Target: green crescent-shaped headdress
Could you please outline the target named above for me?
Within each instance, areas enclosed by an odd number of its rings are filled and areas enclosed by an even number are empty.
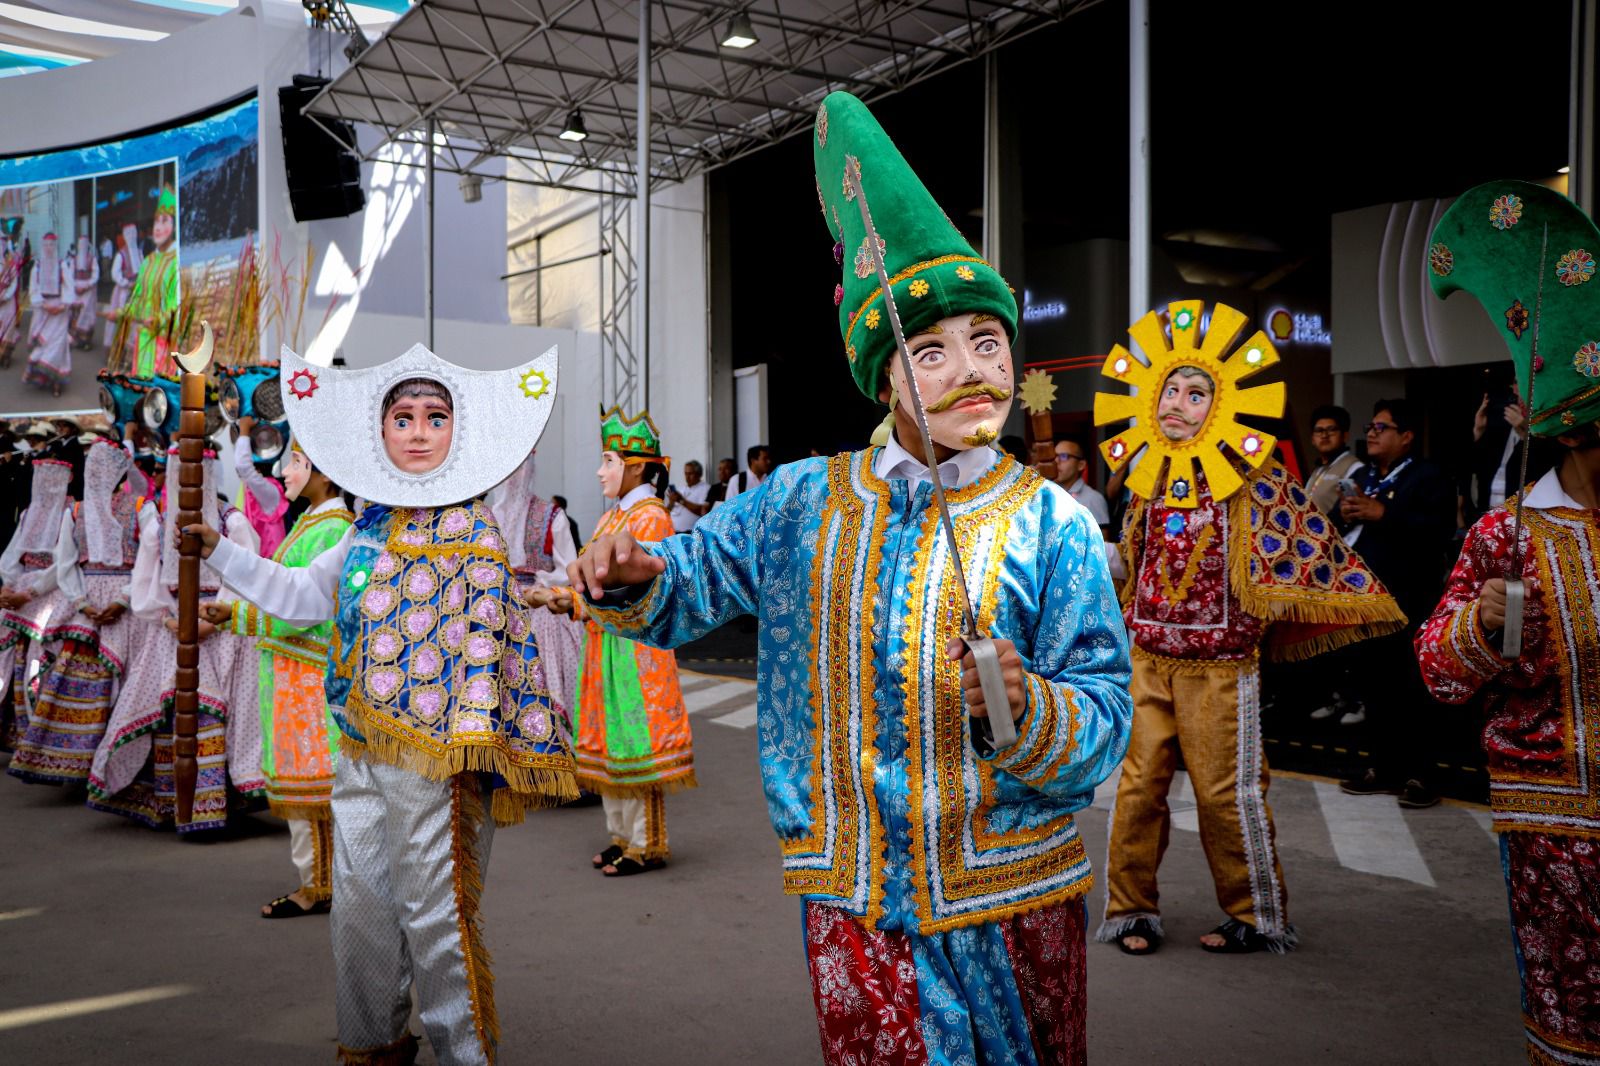
[[[1600,419],[1600,282],[1595,279],[1600,233],[1593,221],[1565,196],[1543,186],[1506,179],[1475,186],[1457,199],[1436,224],[1430,241],[1429,277],[1436,294],[1442,298],[1464,289],[1483,305],[1508,345],[1523,398],[1531,402],[1530,431],[1538,436],[1555,436]],[[1535,308],[1539,314],[1539,355],[1535,361],[1533,348]],[[1541,251],[1544,255],[1541,305]]]
[[[847,161],[857,161],[904,331],[908,337],[955,314],[989,314],[1000,320],[1011,340],[1017,337],[1017,304],[1004,279],[980,257],[944,213],[863,102],[845,91],[828,94],[818,109],[814,132],[814,163],[819,199],[842,266],[842,286],[835,292],[841,331],[854,380],[865,395],[876,400],[896,344],[876,270],[868,249],[860,208],[845,179]]]

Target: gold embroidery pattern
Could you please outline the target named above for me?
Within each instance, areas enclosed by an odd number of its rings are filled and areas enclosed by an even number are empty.
[[[924,638],[919,619],[908,626],[905,680],[909,786],[912,797],[922,796],[924,772],[935,773],[938,784],[937,858],[942,876],[944,902],[949,903],[992,896],[1038,883],[1087,860],[1081,840],[1075,837],[1046,853],[969,871],[966,865],[962,840],[968,805],[963,769],[967,753],[967,723],[960,693],[959,666],[937,652],[961,627],[952,565],[948,559],[942,573],[933,633],[926,638],[935,649],[931,723],[934,766],[930,770],[923,765],[921,670]],[[926,863],[927,815],[920,802],[910,804],[914,880],[923,935],[986,920],[1016,909],[1004,902],[938,917],[934,908]],[[968,559],[979,531],[986,527],[1002,529],[1038,490],[1038,476],[1029,469],[987,503],[956,515],[957,536]],[[939,535],[937,512],[930,512],[918,544],[909,599],[915,605],[925,595]],[[1012,473],[1011,463],[1001,462],[974,486],[949,495],[955,507],[981,499]],[[1024,903],[1027,907],[1085,893],[1093,880],[1087,876]],[[1072,825],[1070,814],[1025,833],[1041,838]],[[981,615],[994,609],[986,594],[979,622],[986,632],[993,619]],[[994,570],[996,556],[991,556],[985,569]]]
[[[1182,576],[1175,588],[1170,577],[1170,562],[1167,550],[1163,547],[1159,563],[1160,581],[1163,594],[1169,602],[1177,603],[1186,600],[1200,572],[1199,562],[1216,537],[1215,526],[1209,525],[1203,528],[1187,558]]]
[[[1543,619],[1554,660],[1562,665],[1561,678],[1549,691],[1559,702],[1565,757],[1545,775],[1494,773],[1491,780],[1491,804],[1495,830],[1545,830],[1553,820],[1561,820],[1560,833],[1600,838],[1600,796],[1591,766],[1587,781],[1577,760],[1579,735],[1590,754],[1600,749],[1600,715],[1591,710],[1600,706],[1600,622],[1595,580],[1585,563],[1600,556],[1600,530],[1586,514],[1558,508],[1547,512],[1525,510],[1524,523],[1536,548],[1533,554],[1543,599],[1552,606]],[[1503,788],[1507,784],[1523,785],[1516,789]]]

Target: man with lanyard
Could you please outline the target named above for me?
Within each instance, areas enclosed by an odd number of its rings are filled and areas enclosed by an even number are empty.
[[[745,613],[760,618],[759,728],[766,803],[783,852],[785,892],[803,897],[804,934],[825,1062],[1084,1062],[1085,912],[1090,867],[1074,819],[1122,756],[1131,712],[1126,641],[1094,520],[1056,485],[990,448],[1009,409],[1014,380],[1010,345],[1020,316],[1006,283],[961,237],[860,100],[835,91],[820,106],[813,134],[816,180],[843,279],[835,294],[846,357],[858,388],[891,408],[881,447],[790,463],[683,534],[644,548],[625,534],[598,538],[570,571],[600,625],[661,647],[677,646]],[[1010,706],[991,706],[982,694],[975,657],[962,640],[961,587],[931,477],[939,477],[980,631],[994,638]],[[1017,739],[997,749],[976,721],[1004,713],[1015,721]],[[891,280],[912,364],[899,349],[879,270]],[[870,248],[860,197],[872,199],[882,265]],[[913,404],[925,398],[930,457]]]
[[[1432,731],[1432,702],[1424,687],[1412,647],[1417,625],[1430,613],[1442,589],[1448,553],[1455,527],[1454,487],[1438,468],[1413,454],[1418,421],[1408,400],[1378,400],[1365,433],[1369,463],[1362,477],[1362,492],[1346,495],[1339,508],[1346,522],[1359,524],[1347,537],[1390,591],[1408,620],[1407,628],[1365,648],[1361,676],[1368,682],[1363,698],[1370,721],[1372,764],[1340,785],[1350,795],[1398,794],[1400,806],[1419,810],[1439,803],[1430,783],[1429,735]]]
[[[1326,405],[1316,409],[1312,415],[1311,436],[1313,449],[1318,453],[1319,462],[1306,479],[1305,488],[1320,509],[1342,527],[1343,521],[1339,505],[1344,483],[1359,476],[1365,466],[1349,446],[1350,414],[1344,407]]]

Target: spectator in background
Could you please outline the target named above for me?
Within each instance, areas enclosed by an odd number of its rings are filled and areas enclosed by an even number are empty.
[[[739,495],[757,487],[776,466],[770,447],[764,444],[756,444],[747,449],[747,469],[729,480],[724,496],[724,501],[730,501]]]
[[[1068,437],[1055,443],[1056,482],[1091,513],[1105,538],[1110,539],[1111,517],[1106,498],[1102,493],[1087,484],[1084,475],[1087,468],[1087,451],[1082,439]]]
[[[1455,530],[1455,493],[1451,481],[1436,467],[1414,454],[1418,423],[1412,407],[1405,399],[1379,400],[1366,430],[1368,465],[1361,475],[1362,491],[1344,496],[1340,505],[1343,519],[1357,525],[1347,537],[1395,598],[1408,619],[1405,630],[1366,644],[1362,657],[1372,765],[1340,786],[1351,795],[1398,794],[1400,806],[1414,809],[1434,806],[1439,800],[1431,785],[1432,753],[1426,745],[1433,728],[1434,705],[1424,685],[1412,643],[1418,625],[1430,615],[1442,592]]]
[[[1339,406],[1327,405],[1316,408],[1311,417],[1311,442],[1319,461],[1306,480],[1305,487],[1319,508],[1342,528],[1345,522],[1339,505],[1341,496],[1340,483],[1346,479],[1358,479],[1365,466],[1349,445],[1351,417],[1347,410]]]
[[[667,501],[675,532],[682,533],[692,530],[699,519],[709,512],[711,505],[706,501],[711,487],[703,479],[703,467],[697,460],[688,460],[683,466],[684,484],[681,490],[675,486],[668,486]]]
[[[1503,505],[1508,497],[1521,491],[1522,453],[1528,442],[1526,420],[1520,395],[1514,383],[1510,386],[1509,396],[1496,400],[1486,391],[1474,417],[1470,479],[1462,526],[1471,526],[1478,517]],[[1535,483],[1552,468],[1560,450],[1543,437],[1533,440],[1528,458],[1527,483]]]
[[[576,520],[571,516],[571,512],[566,497],[559,495],[553,495],[550,500],[564,514],[569,525],[574,546],[577,550],[581,551],[583,547],[583,542],[581,538]]]
[[[732,458],[724,458],[718,461],[718,481],[708,490],[707,504],[712,507],[724,501],[728,485],[735,475],[737,468],[735,462]]]

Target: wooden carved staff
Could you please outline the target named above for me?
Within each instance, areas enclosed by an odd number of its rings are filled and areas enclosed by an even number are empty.
[[[177,660],[174,702],[174,767],[178,825],[191,823],[198,771],[197,752],[199,665],[199,608],[201,545],[199,537],[186,533],[180,542],[179,557]],[[213,333],[208,323],[202,322],[203,340],[195,351],[174,356],[183,371],[181,379],[181,410],[179,426],[178,525],[180,529],[203,521],[204,479],[206,372],[213,353]]]

